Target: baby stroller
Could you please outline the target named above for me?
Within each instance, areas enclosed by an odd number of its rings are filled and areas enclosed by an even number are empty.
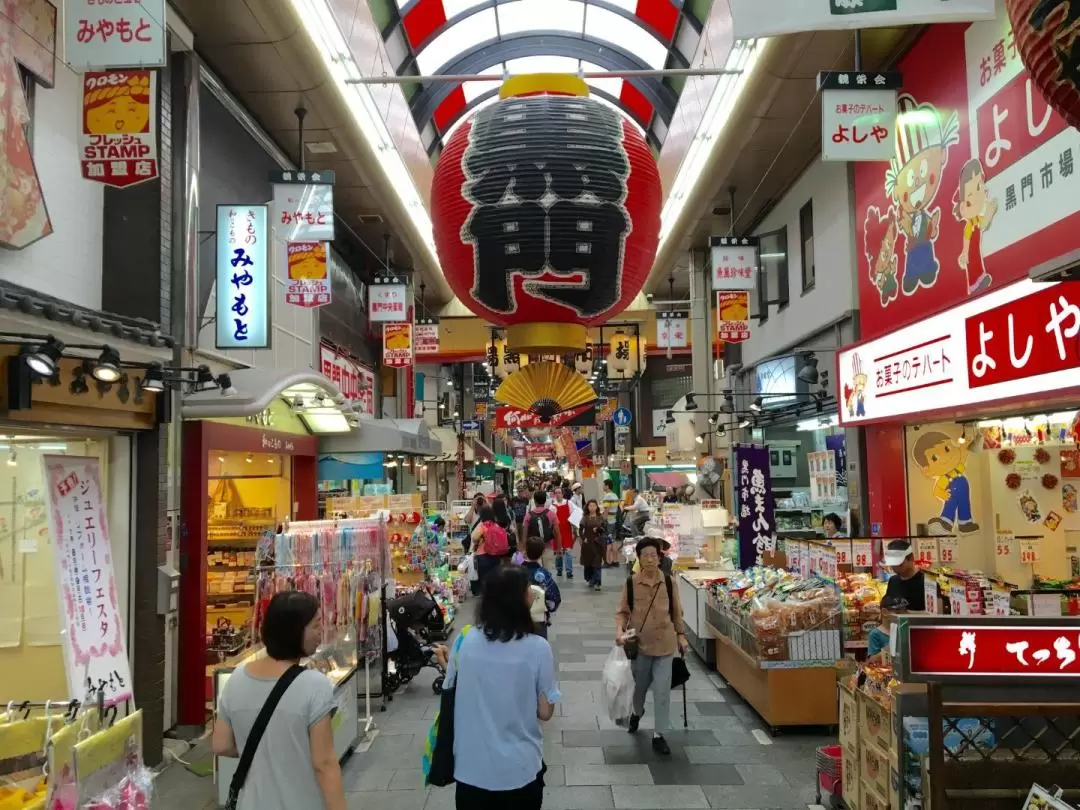
[[[445,623],[441,609],[433,598],[422,588],[387,602],[387,618],[397,642],[396,649],[388,653],[390,671],[387,678],[386,693],[391,696],[401,686],[410,682],[424,667],[432,667],[440,673],[433,683],[433,691],[437,694],[441,693],[445,670],[437,661],[432,643],[446,639]]]

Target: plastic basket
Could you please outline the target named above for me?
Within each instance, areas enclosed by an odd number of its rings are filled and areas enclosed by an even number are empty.
[[[831,777],[839,777],[842,772],[842,746],[838,745],[829,745],[816,748],[816,767],[818,772],[825,774]]]

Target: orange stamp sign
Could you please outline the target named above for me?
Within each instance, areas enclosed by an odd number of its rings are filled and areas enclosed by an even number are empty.
[[[742,343],[750,338],[749,312],[749,292],[743,291],[722,291],[717,293],[717,336],[720,341],[731,343]]]
[[[82,174],[83,178],[118,188],[128,187],[158,178],[156,119],[156,72],[151,70],[114,70],[84,73],[83,81],[82,130],[80,140]]]
[[[412,330],[413,326],[411,322],[383,323],[383,357],[384,365],[394,368],[403,368],[411,366],[413,362],[413,337]]]
[[[331,287],[326,243],[321,242],[290,242],[287,246],[287,262],[288,282],[286,286],[286,303],[307,308],[313,308],[329,304],[331,300]]]

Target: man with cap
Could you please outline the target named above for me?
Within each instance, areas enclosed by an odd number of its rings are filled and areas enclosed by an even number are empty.
[[[884,563],[891,568],[894,573],[889,579],[886,592],[881,602],[881,609],[925,611],[924,573],[915,565],[913,552],[910,543],[906,540],[892,540],[885,546]]]

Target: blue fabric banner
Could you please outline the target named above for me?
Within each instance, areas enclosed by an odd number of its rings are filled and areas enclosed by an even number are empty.
[[[835,458],[836,478],[836,483],[838,487],[842,486],[847,487],[846,450],[846,434],[842,433],[840,434],[826,436],[825,440],[827,449],[832,450]]]
[[[739,567],[744,570],[763,563],[765,554],[776,550],[774,497],[772,493],[768,446],[737,445],[735,449],[736,471],[736,489],[738,504]]]

